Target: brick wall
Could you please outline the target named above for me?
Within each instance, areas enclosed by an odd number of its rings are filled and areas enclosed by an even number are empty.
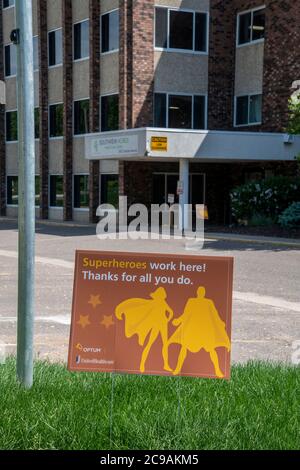
[[[100,113],[99,109],[100,97],[100,17],[100,2],[97,0],[89,0],[90,20],[90,83],[90,132],[99,132]],[[100,165],[100,161],[91,161],[89,164],[89,186],[90,202],[89,219],[91,223],[96,222],[96,211],[99,204],[99,187]]]
[[[39,156],[40,178],[40,218],[44,219],[48,219],[49,193],[49,145],[48,136],[49,132],[48,125],[49,119],[48,104],[49,106],[48,97],[48,44],[47,21],[47,0],[38,0],[37,4],[39,47],[39,114],[40,112],[39,133],[40,137],[39,142]]]
[[[73,212],[73,138],[73,37],[72,14],[72,0],[62,0],[63,49],[63,101],[64,105],[63,116],[63,131],[64,139],[63,148],[64,160],[63,164],[64,172],[64,221],[72,220]]]
[[[5,217],[6,213],[6,156],[5,133],[5,106],[0,103],[0,215]],[[3,25],[2,6],[0,9],[0,80],[4,81],[4,59],[3,36]]]

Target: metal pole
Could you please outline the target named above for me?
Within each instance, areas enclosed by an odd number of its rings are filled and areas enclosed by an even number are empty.
[[[17,354],[17,376],[19,380],[27,389],[33,385],[33,338],[34,316],[34,279],[35,225],[35,151],[34,128],[34,82],[33,59],[32,10],[32,0],[15,0],[16,26],[19,37],[17,47],[17,57],[18,61],[17,74],[18,120],[19,158],[19,256],[18,301]]]

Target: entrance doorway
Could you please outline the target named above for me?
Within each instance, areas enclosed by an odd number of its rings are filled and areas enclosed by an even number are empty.
[[[174,203],[179,203],[179,197],[177,194],[177,183],[179,179],[179,173],[153,173],[152,180],[152,203],[162,205],[160,204],[167,203],[171,200],[170,196],[173,195],[174,197]],[[205,174],[201,173],[191,173],[189,177],[189,203],[193,205],[193,210],[195,210],[195,204],[205,204]]]

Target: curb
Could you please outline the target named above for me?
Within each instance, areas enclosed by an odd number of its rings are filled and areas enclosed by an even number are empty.
[[[266,237],[262,237],[256,238],[254,235],[253,237],[245,235],[245,236],[240,235],[216,233],[210,232],[205,234],[205,239],[214,239],[226,241],[245,243],[260,244],[265,244],[277,246],[282,246],[294,248],[298,248],[300,251],[300,241],[293,239],[289,240],[285,239],[280,240],[279,238]]]

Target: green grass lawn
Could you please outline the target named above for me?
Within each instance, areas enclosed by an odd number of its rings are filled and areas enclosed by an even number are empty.
[[[142,449],[146,450],[157,449],[197,450],[204,449],[300,449],[300,368],[254,363],[233,368],[231,382],[210,380],[160,377],[116,376],[97,374],[69,373],[64,366],[38,362],[35,367],[35,384],[32,390],[25,391],[18,386],[15,379],[15,361],[11,359],[4,365],[0,365],[0,449]],[[114,395],[113,407],[111,407],[112,382]]]

